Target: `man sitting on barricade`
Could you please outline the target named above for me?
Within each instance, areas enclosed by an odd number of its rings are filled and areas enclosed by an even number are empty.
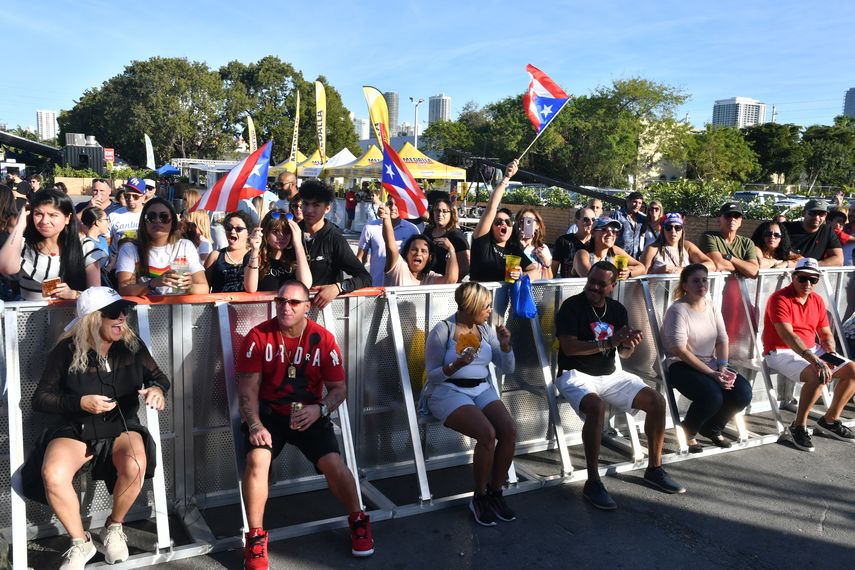
[[[246,454],[246,465],[243,477],[243,490],[249,526],[244,555],[245,568],[249,570],[267,569],[267,533],[263,528],[264,509],[268,496],[268,480],[271,463],[287,443],[294,444],[326,479],[332,493],[348,509],[353,556],[370,556],[374,551],[369,519],[360,506],[354,478],[341,457],[330,415],[346,398],[347,390],[341,352],[330,332],[306,317],[310,304],[308,288],[297,280],[284,283],[275,299],[277,316],[251,329],[244,340],[237,362],[239,401]]]
[[[764,318],[763,341],[764,360],[770,368],[791,380],[803,383],[796,416],[789,429],[795,447],[805,451],[814,451],[811,436],[806,427],[809,413],[820,394],[822,387],[834,378],[838,379],[831,404],[825,415],[814,424],[820,432],[845,442],[855,443],[855,434],[840,421],[839,417],[845,405],[855,393],[855,363],[835,353],[835,340],[829,324],[824,300],[813,289],[821,277],[818,261],[812,258],[801,258],[795,267],[791,284],[773,293],[768,301]]]
[[[598,468],[598,460],[603,428],[606,403],[627,412],[641,410],[646,411],[645,430],[648,439],[649,461],[644,477],[647,482],[666,493],[684,493],[685,489],[674,481],[661,466],[661,458],[665,426],[665,401],[661,394],[646,386],[640,378],[632,374],[616,369],[615,358],[618,353],[624,358],[628,358],[642,340],[642,333],[629,327],[627,312],[623,305],[609,297],[615,285],[618,271],[612,263],[600,260],[590,270],[584,291],[564,301],[556,317],[556,332],[560,345],[558,360],[559,372],[555,385],[584,421],[582,435],[587,465],[588,477],[582,495],[596,507],[605,510],[613,510],[617,508],[600,479]]]

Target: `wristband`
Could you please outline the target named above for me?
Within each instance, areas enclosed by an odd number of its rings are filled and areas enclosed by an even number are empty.
[[[721,366],[725,366],[729,365],[729,361],[727,360],[718,360],[717,363],[719,367]]]

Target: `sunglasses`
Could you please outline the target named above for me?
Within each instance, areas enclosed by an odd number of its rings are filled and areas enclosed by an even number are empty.
[[[592,223],[596,220],[593,218],[591,218],[584,216],[579,219],[585,223]]]
[[[293,220],[293,214],[287,212],[276,210],[270,211],[271,219],[278,219],[284,216],[286,220]]]
[[[742,218],[742,214],[734,212],[732,212],[724,215],[727,218],[734,219],[738,219]]]
[[[100,312],[103,318],[113,320],[117,320],[120,316],[126,316],[128,313],[128,306],[119,306],[121,307],[116,307],[101,309]]]
[[[277,306],[283,307],[287,304],[293,308],[296,308],[305,303],[309,303],[309,300],[289,299],[281,297],[275,297],[274,300]]]
[[[145,220],[149,223],[154,223],[159,222],[163,224],[169,224],[172,220],[172,215],[167,212],[148,212],[145,217]]]
[[[596,231],[601,231],[605,233],[617,235],[619,232],[619,230],[615,228],[611,227],[607,227],[603,228],[600,228]]]
[[[144,198],[144,195],[130,192],[127,192],[125,195],[126,199],[133,200],[140,200]]]
[[[493,226],[498,227],[504,225],[509,227],[512,226],[512,222],[510,219],[504,218],[498,218],[493,222]]]
[[[670,231],[681,232],[683,228],[681,225],[671,224],[664,224],[663,227],[665,231]]]
[[[816,217],[823,217],[827,215],[829,213],[826,211],[819,211],[813,210],[815,211],[810,211],[807,213],[811,216]]]
[[[247,230],[247,227],[243,226],[234,226],[229,224],[225,224],[224,223],[223,228],[226,232],[229,232],[233,230],[238,233],[242,232]]]
[[[776,238],[780,239],[782,237],[782,233],[770,231],[764,231],[763,233],[763,237],[770,238]]]
[[[814,285],[818,283],[819,277],[816,276],[798,275],[797,278],[798,281],[803,284],[808,282]]]

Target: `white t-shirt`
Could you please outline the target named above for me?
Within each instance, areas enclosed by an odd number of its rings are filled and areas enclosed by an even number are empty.
[[[141,215],[139,212],[135,213],[130,211],[125,208],[121,208],[108,215],[111,241],[111,250],[116,251],[118,242],[124,235],[128,231],[134,232],[138,231]]]
[[[382,220],[378,219],[365,224],[361,233],[358,246],[360,250],[369,250],[369,269],[372,280],[372,287],[382,287],[384,283],[385,264],[386,260],[385,243],[383,236]],[[402,219],[398,225],[394,227],[394,233],[399,250],[403,244],[411,237],[420,233],[414,224]]]
[[[209,255],[213,251],[213,246],[212,242],[203,236],[200,239],[200,244],[197,249],[200,257]]]
[[[181,257],[186,257],[190,274],[195,274],[204,270],[196,248],[189,240],[181,239],[174,244],[168,244],[164,246],[150,248],[148,263],[148,275],[140,275],[139,256],[137,247],[131,243],[123,244],[119,251],[116,266],[116,273],[126,272],[136,275],[139,283],[145,283],[162,275],[170,269],[176,258]],[[155,292],[160,295],[174,294],[171,287],[156,287]]]

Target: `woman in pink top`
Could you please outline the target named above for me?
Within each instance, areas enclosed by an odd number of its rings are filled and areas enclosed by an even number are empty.
[[[378,210],[378,216],[383,220],[383,234],[386,252],[386,260],[384,282],[384,286],[405,286],[456,283],[458,276],[457,256],[452,254],[454,248],[449,239],[445,237],[436,239],[442,251],[446,251],[446,271],[445,276],[430,270],[434,253],[434,246],[430,238],[425,235],[414,235],[402,245],[403,255],[399,254],[389,210],[384,206],[380,206]]]

